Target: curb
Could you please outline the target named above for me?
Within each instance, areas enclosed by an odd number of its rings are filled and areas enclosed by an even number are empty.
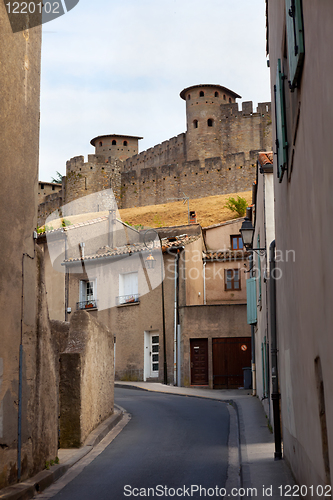
[[[123,418],[124,411],[114,404],[114,413],[94,430],[90,434],[85,442],[83,447],[79,449],[75,456],[74,456],[65,463],[51,466],[49,470],[43,470],[31,478],[17,484],[7,487],[0,491],[0,500],[29,500],[33,498],[36,493],[40,493],[50,486],[61,477],[76,463],[89,453]]]

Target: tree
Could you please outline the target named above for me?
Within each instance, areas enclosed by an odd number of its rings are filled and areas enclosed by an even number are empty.
[[[51,182],[56,183],[60,183],[61,185],[62,181],[62,174],[60,172],[56,171],[56,175],[55,177],[51,177]]]
[[[227,203],[225,204],[225,208],[227,208],[234,212],[235,212],[240,216],[238,217],[242,217],[246,214],[247,203],[246,199],[239,196],[238,195],[237,200],[232,197],[227,198]]]

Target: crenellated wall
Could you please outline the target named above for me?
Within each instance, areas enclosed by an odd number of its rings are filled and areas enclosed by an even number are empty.
[[[87,201],[83,199],[86,195],[112,188],[119,208],[162,204],[185,195],[194,198],[250,190],[255,177],[255,168],[258,152],[272,150],[271,102],[259,103],[255,112],[251,101],[243,102],[241,110],[235,100],[239,95],[219,85],[200,85],[184,89],[180,95],[186,101],[187,123],[187,131],[142,152],[123,159],[118,155],[130,153],[121,150],[122,142],[126,141],[126,146],[135,153],[139,137],[113,135],[97,137],[90,142],[96,147],[96,155],[89,155],[86,163],[83,156],[76,156],[66,163],[66,177],[63,181],[62,198],[47,197],[44,203],[40,205],[39,216],[40,224],[59,202],[66,204],[82,198],[82,205],[75,208],[84,213],[103,210],[95,197],[94,206],[87,205]],[[116,157],[111,152],[106,156],[111,147],[117,148]],[[112,147],[112,141],[118,143]]]
[[[131,157],[124,162],[122,170],[126,172],[137,169],[151,167],[159,167],[162,165],[167,165],[171,163],[175,163],[186,161],[186,134],[182,133],[149,149]]]

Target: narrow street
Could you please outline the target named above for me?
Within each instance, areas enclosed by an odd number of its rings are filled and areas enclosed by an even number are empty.
[[[206,488],[225,487],[228,451],[229,414],[225,403],[197,398],[146,392],[138,390],[117,388],[115,392],[115,401],[129,412],[132,418],[116,438],[75,478],[67,484],[52,498],[66,500],[116,500],[132,496],[154,496],[151,490],[149,495],[148,488],[154,488],[155,496],[161,497],[172,496],[173,488],[182,488],[197,485]],[[166,486],[170,490],[169,494],[161,493]],[[145,488],[141,492],[133,488]],[[192,496],[199,499],[199,494]],[[155,489],[160,484],[159,490]]]

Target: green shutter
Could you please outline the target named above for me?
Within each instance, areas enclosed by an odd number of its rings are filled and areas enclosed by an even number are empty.
[[[256,324],[257,322],[257,311],[256,288],[256,278],[250,278],[246,280],[247,298],[247,323],[250,324]]]
[[[287,34],[288,56],[289,69],[290,85],[292,90],[299,85],[303,64],[304,56],[304,34],[302,10],[302,5],[301,0],[286,0],[286,26]]]
[[[276,85],[274,86],[275,108],[276,134],[276,138],[277,168],[277,174],[281,183],[284,171],[287,167],[287,148],[288,146],[286,134],[285,103],[284,94],[284,75],[281,68],[281,61],[282,60],[278,59],[277,71],[276,80]]]

